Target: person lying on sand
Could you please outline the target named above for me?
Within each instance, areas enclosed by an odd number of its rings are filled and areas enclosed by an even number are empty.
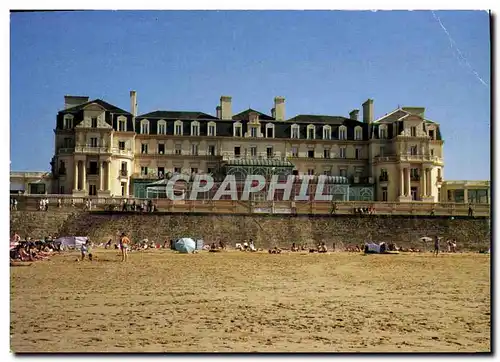
[[[300,249],[296,246],[295,242],[294,244],[293,242],[290,250],[293,252],[298,252],[299,250]]]
[[[269,248],[269,253],[272,254],[280,254],[282,250],[279,248],[275,246],[274,248],[270,249]]]

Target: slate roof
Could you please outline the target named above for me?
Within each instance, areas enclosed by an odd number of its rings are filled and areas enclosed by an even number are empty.
[[[118,114],[130,115],[130,113],[122,109],[104,101],[100,99],[96,99],[67,109],[61,110],[60,109],[59,113],[69,114],[68,113],[72,114],[77,113],[81,111],[87,106],[93,103],[99,104],[101,106],[107,111],[109,111],[113,113]]]
[[[174,111],[159,110],[140,115],[135,118],[138,119],[163,119],[168,120],[166,119],[181,120],[192,120],[205,119],[216,120],[217,118],[208,114],[202,112],[190,111]]]

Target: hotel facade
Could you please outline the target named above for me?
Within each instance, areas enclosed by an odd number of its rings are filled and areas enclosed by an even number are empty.
[[[275,97],[273,107],[268,114],[251,109],[234,114],[231,97],[222,95],[213,115],[197,111],[180,111],[158,110],[138,115],[137,92],[130,91],[130,112],[99,99],[91,100],[87,97],[64,96],[65,106],[56,116],[54,155],[52,159],[51,186],[47,193],[105,197],[116,196],[145,197],[145,186],[174,173],[196,174],[209,173],[219,178],[231,173],[241,180],[248,175],[325,175],[345,186],[336,199],[345,201],[350,200],[402,202],[420,201],[437,202],[444,199],[441,193],[443,183],[443,141],[438,123],[427,119],[424,107],[400,107],[375,120],[373,100],[369,99],[362,104],[362,112],[355,108],[346,116],[300,114],[287,119],[284,97]]]

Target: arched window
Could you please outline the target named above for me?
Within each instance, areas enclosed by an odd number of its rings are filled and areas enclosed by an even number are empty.
[[[141,121],[140,133],[143,134],[149,134],[150,130],[149,126],[150,126],[149,120],[145,119]]]
[[[362,127],[358,126],[356,126],[354,130],[354,136],[355,140],[362,140],[363,136],[362,138]]]
[[[339,129],[339,140],[346,140],[347,138],[347,128],[344,126],[340,126]]]
[[[215,137],[216,135],[216,123],[212,121],[208,123],[208,136],[211,137]]]
[[[327,125],[323,126],[323,139],[326,140],[330,140],[331,138],[331,126]]]
[[[157,133],[161,135],[165,135],[166,133],[166,122],[165,120],[162,120],[158,121],[158,126],[157,124],[158,130],[157,128]]]
[[[192,122],[191,123],[191,136],[199,136],[200,134],[200,125],[198,121],[194,121]]]
[[[181,136],[183,135],[183,125],[182,121],[178,120],[174,122],[174,135]]]
[[[269,138],[274,138],[275,132],[274,124],[270,123],[266,124],[266,137]]]
[[[315,126],[311,124],[310,123],[307,127],[307,139],[315,139]]]
[[[299,139],[300,137],[300,129],[299,125],[295,124],[294,123],[291,127],[291,138],[295,139]]]

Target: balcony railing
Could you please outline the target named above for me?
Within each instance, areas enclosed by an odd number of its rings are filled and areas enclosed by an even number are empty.
[[[124,169],[120,169],[122,170],[119,170],[119,176],[122,177],[127,177],[128,175],[128,170]]]
[[[315,214],[321,214],[328,215],[332,213],[332,204],[328,201],[323,202],[299,201],[250,202],[225,200],[214,201],[206,200],[197,200],[171,201],[167,199],[155,199],[154,201],[159,211],[186,213],[187,212],[200,212],[225,214],[260,213],[264,212],[273,213],[291,213],[308,215]],[[469,203],[442,203],[412,202],[405,203],[395,202],[365,201],[350,201],[342,202],[338,201],[336,205],[336,214],[353,215],[356,208],[374,208],[373,215],[415,215],[439,217],[460,216],[467,218]],[[135,199],[137,203],[145,199],[130,197],[111,197],[105,198],[92,196],[74,197],[70,195],[45,194],[43,195],[17,195],[18,205],[18,210],[37,210],[39,206],[39,201],[41,197],[49,199],[49,205],[56,205],[58,200],[61,200],[63,208],[75,208],[83,209],[86,201],[92,198],[92,203],[96,210],[106,210],[111,205],[119,207],[125,199]],[[473,205],[474,217],[490,217],[490,204],[478,204]]]
[[[418,175],[410,175],[410,180],[413,181],[420,181],[420,176]]]
[[[60,168],[58,171],[58,175],[63,176],[67,175],[66,174],[66,169],[64,168]]]
[[[382,182],[388,182],[389,180],[389,178],[387,174],[383,174],[385,175],[380,175],[379,177],[379,181]]]
[[[84,146],[75,146],[75,153],[83,153],[102,154],[111,153],[111,148],[107,146],[96,146],[86,145]]]
[[[374,157],[375,162],[393,162],[397,161],[406,162],[415,162],[419,161],[426,162],[442,162],[442,158],[437,156],[426,155],[418,154],[402,154],[398,155],[394,154],[378,156]]]

